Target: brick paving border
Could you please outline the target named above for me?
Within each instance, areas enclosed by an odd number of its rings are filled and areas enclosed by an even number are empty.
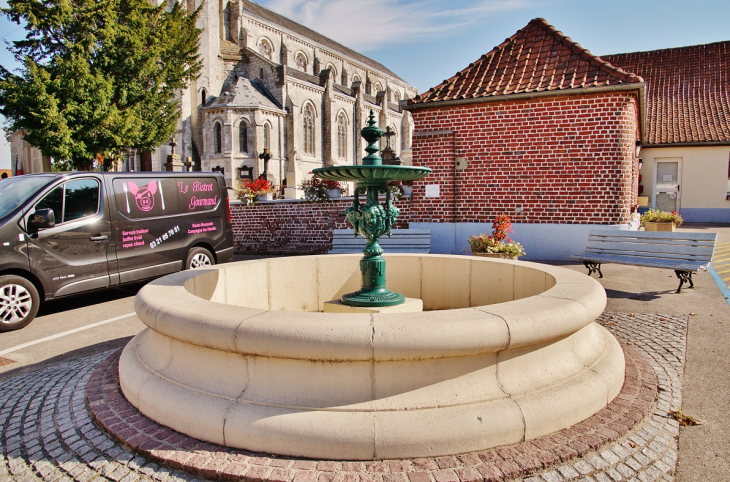
[[[143,437],[158,436],[165,445],[153,449],[140,443],[136,452],[101,429],[91,416],[91,403],[98,414],[111,411],[101,395],[111,389],[118,390],[115,379],[106,377],[112,365],[111,351],[56,365],[0,382],[0,482],[31,481],[63,482],[70,481],[172,482],[201,480],[205,477],[239,479],[252,481],[305,482],[471,482],[525,477],[517,474],[529,473],[527,482],[548,482],[574,480],[584,482],[672,480],[677,461],[678,423],[667,414],[680,408],[688,317],[650,314],[605,313],[598,320],[623,342],[628,359],[637,372],[629,374],[635,382],[632,394],[641,402],[642,384],[657,386],[650,378],[653,371],[659,388],[649,414],[621,437],[594,448],[578,437],[598,433],[596,428],[582,424],[571,428],[575,435],[559,433],[525,444],[452,457],[366,462],[316,461],[283,457],[273,457],[222,448],[190,439],[163,427],[152,425],[135,410],[117,413],[124,416],[116,430],[133,429],[126,440],[141,432]],[[152,450],[169,458],[169,467],[152,458]],[[626,415],[628,400],[618,399],[616,408]],[[621,420],[619,413],[609,410],[598,415]],[[576,456],[558,454],[559,447],[575,450]],[[105,374],[89,383],[94,372]],[[178,450],[160,451],[167,446],[178,446]],[[193,473],[180,470],[187,465]],[[570,446],[579,442],[589,446]]]
[[[618,454],[607,449],[607,445],[629,438],[630,431],[648,425],[658,397],[658,379],[652,366],[631,344],[622,343],[626,361],[626,379],[620,395],[607,407],[585,421],[556,433],[516,445],[455,456],[430,458],[360,462],[329,460],[314,460],[247,452],[196,440],[157,424],[138,412],[120,393],[118,377],[118,352],[99,364],[87,384],[87,399],[93,417],[113,438],[127,445],[134,451],[165,465],[210,479],[288,482],[380,482],[465,482],[518,479],[532,476],[550,473],[560,474],[560,481],[571,475],[586,475],[609,468],[619,474],[622,467],[614,468],[626,453],[620,450]],[[604,325],[613,326],[618,315],[605,314]],[[661,468],[663,473],[673,473],[674,465]],[[636,443],[628,440],[628,446],[635,449]]]

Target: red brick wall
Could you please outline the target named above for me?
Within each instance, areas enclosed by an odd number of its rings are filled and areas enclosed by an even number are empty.
[[[318,254],[328,252],[332,247],[333,229],[351,228],[345,217],[344,210],[352,205],[352,199],[345,198],[327,203],[313,203],[301,201],[280,201],[246,206],[240,203],[231,203],[231,211],[234,236],[234,248],[237,253],[258,254]],[[401,212],[394,227],[401,229],[408,228],[409,214],[411,207],[411,200],[403,199],[395,203]]]
[[[637,204],[638,164],[634,159],[635,141],[639,133],[636,94],[616,92],[602,94],[549,97],[520,101],[496,102],[418,110],[414,110],[413,164],[433,168],[433,174],[415,183],[411,222],[492,222],[496,214],[507,213],[517,223],[620,224],[630,221],[631,208]],[[426,184],[440,184],[440,198],[424,198]],[[455,157],[463,157],[469,162],[465,171],[454,171]],[[515,208],[521,204],[525,215],[515,215]]]

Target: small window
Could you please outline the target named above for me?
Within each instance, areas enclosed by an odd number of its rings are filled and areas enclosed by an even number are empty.
[[[245,123],[241,122],[239,128],[239,153],[248,153],[248,129]]]
[[[205,107],[207,98],[207,94],[205,89],[202,89],[201,94],[201,104],[204,108]]]
[[[222,127],[220,123],[216,121],[214,128],[214,153],[218,154],[222,152]]]
[[[264,126],[264,148],[270,149],[270,126],[267,122]]]
[[[59,224],[91,216],[97,214],[99,209],[99,184],[97,180],[93,179],[81,179],[79,180],[69,181],[57,187],[47,194],[36,206],[36,210],[44,208],[49,208],[53,210],[56,223]]]

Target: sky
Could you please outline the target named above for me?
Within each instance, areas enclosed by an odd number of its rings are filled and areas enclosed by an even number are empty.
[[[614,0],[606,1],[590,0],[368,0],[257,0],[259,4],[317,31],[381,63],[423,93],[464,68],[523,27],[533,18],[541,17],[594,54],[601,55],[668,48],[730,40],[730,0]],[[5,42],[23,38],[23,30],[3,16],[0,20],[0,64],[11,71],[19,66],[8,51]],[[10,167],[9,145],[5,143],[4,134],[0,129],[0,169]],[[0,0],[0,7],[7,7],[7,0]]]

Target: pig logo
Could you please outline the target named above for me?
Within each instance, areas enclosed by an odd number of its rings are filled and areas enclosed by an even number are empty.
[[[154,205],[154,195],[157,191],[157,185],[155,181],[150,181],[146,187],[138,187],[134,182],[128,182],[128,187],[136,202],[138,208],[143,212],[147,212],[153,209]]]

